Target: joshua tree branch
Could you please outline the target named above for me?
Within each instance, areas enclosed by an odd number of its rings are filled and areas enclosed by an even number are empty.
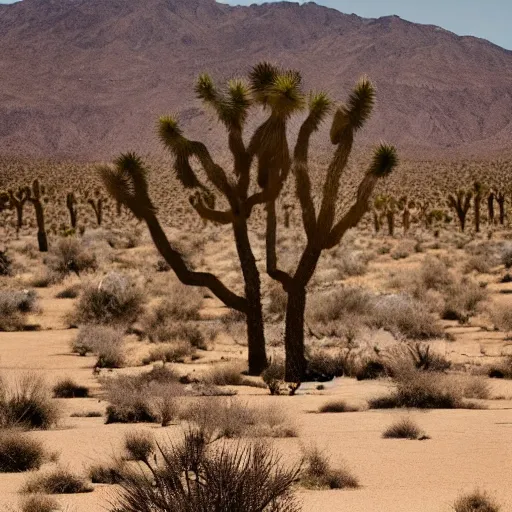
[[[247,302],[245,298],[237,295],[226,287],[217,277],[210,273],[200,272],[196,272],[189,270],[181,254],[172,247],[156,216],[152,212],[147,211],[144,217],[154,243],[161,254],[183,284],[207,288],[228,307],[244,313],[247,313]]]
[[[277,230],[277,221],[275,200],[274,200],[267,203],[266,210],[267,210],[266,233],[266,260],[267,272],[270,277],[282,284],[284,289],[286,290],[292,279],[289,274],[277,268],[277,256],[276,252]]]
[[[196,211],[203,219],[226,225],[232,223],[234,219],[234,214],[230,211],[218,211],[210,208],[204,204],[203,200],[200,197],[194,196],[190,198],[190,202],[193,207]]]
[[[358,189],[356,202],[353,205],[337,224],[332,229],[324,245],[324,249],[329,249],[337,245],[341,240],[347,230],[357,225],[363,216],[368,210],[368,206],[369,199],[378,181],[379,177],[372,173],[367,173],[360,185]]]

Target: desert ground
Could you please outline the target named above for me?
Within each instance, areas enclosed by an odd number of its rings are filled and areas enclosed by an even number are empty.
[[[435,234],[417,223],[405,236],[397,225],[395,236],[374,233],[369,222],[349,232],[341,246],[324,255],[309,289],[307,349],[317,364],[344,363],[344,375],[322,383],[303,383],[295,396],[271,396],[261,378],[239,377],[247,356],[245,325],[209,293],[184,287],[162,263],[142,225],[137,226],[138,237],[129,236],[135,227],[87,227],[81,237],[50,236],[50,253],[38,253],[33,230],[24,227],[17,240],[10,228],[5,229],[11,274],[0,278],[1,294],[35,290],[35,305],[17,326],[3,324],[0,334],[0,372],[6,388],[27,375],[42,378],[49,391],[66,377],[89,390],[88,398],[51,398],[60,415],[48,430],[29,430],[25,435],[38,440],[54,455],[37,470],[44,473],[60,466],[88,479],[91,466],[122,458],[126,434],[145,430],[164,444],[179,440],[193,404],[214,401],[257,411],[258,418],[269,419],[270,431],[257,434],[243,429],[233,437],[269,437],[286,464],[295,465],[309,448],[316,447],[328,456],[332,469],[344,468],[357,478],[359,487],[348,489],[311,488],[297,483],[294,489],[305,511],[398,512],[404,511],[449,512],[458,497],[478,489],[492,497],[505,510],[511,510],[512,452],[512,380],[506,372],[512,353],[510,309],[512,286],[506,277],[512,245],[507,228],[485,226],[482,234],[456,232],[456,226],[443,227]],[[121,368],[99,368],[94,350],[83,355],[72,352],[79,332],[92,336],[76,317],[84,292],[114,277],[128,279],[140,295],[141,306],[130,325],[121,331]],[[370,409],[367,401],[389,393],[396,384],[388,369],[394,364],[410,364],[405,346],[429,348],[444,363],[440,371],[424,371],[471,403],[471,408],[437,409],[406,408]],[[110,403],[109,384],[122,376],[132,378],[164,364],[189,384],[174,384],[165,392],[171,397],[173,414],[167,427],[157,423],[106,423],[106,410]],[[236,253],[229,229],[208,224],[185,233],[174,228],[167,230],[170,238],[178,241],[194,267],[212,271],[235,290],[242,286]],[[264,237],[255,230],[250,236],[262,274],[268,350],[274,362],[282,358],[283,297],[264,272]],[[92,484],[92,492],[56,496],[63,511],[90,512],[103,511],[116,501],[117,485]],[[34,472],[0,473],[1,510],[18,510],[25,496],[19,492]],[[346,299],[354,291],[374,297],[401,297],[403,302],[382,313],[386,318],[379,327],[363,318],[369,297],[356,295],[361,307]],[[426,440],[388,439],[382,436],[387,427],[404,418],[412,419],[426,436]],[[282,260],[293,264],[301,234],[294,223],[280,230],[279,247]],[[59,259],[69,253],[95,262],[81,272],[58,273]],[[168,299],[172,304],[165,332],[148,337],[158,326],[149,318]],[[385,362],[385,371],[374,378],[355,377],[369,360]],[[160,346],[175,349],[167,363],[147,360],[151,351]],[[351,412],[319,413],[320,407],[335,400],[350,406]],[[199,348],[192,347],[187,328],[182,331],[184,325],[195,325],[203,335]],[[489,378],[492,369],[503,369],[505,378]],[[76,292],[76,298],[56,298],[64,290]],[[196,311],[187,318],[179,311]],[[236,423],[234,411],[227,423]]]

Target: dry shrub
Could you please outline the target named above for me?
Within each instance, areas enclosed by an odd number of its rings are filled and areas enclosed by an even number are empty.
[[[26,493],[57,494],[72,494],[92,492],[93,488],[81,477],[72,473],[68,470],[63,468],[59,468],[50,472],[39,474],[35,474],[31,476],[22,488],[21,492]]]
[[[369,401],[369,407],[375,409],[406,408],[433,409],[446,409],[475,408],[475,405],[464,401],[462,389],[453,386],[453,381],[447,377],[434,372],[422,372],[415,370],[409,372],[405,372],[395,381],[396,389],[389,394],[373,399]]]
[[[444,331],[441,325],[437,322],[435,318],[425,307],[422,303],[405,294],[400,294],[396,295],[387,295],[376,298],[369,323],[372,327],[384,329],[397,337],[401,335],[414,340],[423,340],[444,337]]]
[[[178,377],[172,370],[165,368],[156,368],[150,372],[135,377],[129,376],[119,376],[113,379],[106,379],[104,383],[106,388],[108,402],[106,423],[139,423],[143,422],[154,423],[160,423],[165,426],[178,414],[175,398],[184,394],[183,386],[179,384]]]
[[[279,318],[283,317],[286,311],[287,301],[287,294],[284,290],[280,284],[275,284],[273,283],[269,290],[268,295],[269,299],[269,303],[267,307],[267,312],[271,315],[275,315]]]
[[[149,432],[143,431],[135,431],[126,435],[124,443],[124,446],[126,454],[126,460],[138,461],[147,463],[152,455],[155,453],[156,445],[154,438]]]
[[[474,271],[481,274],[487,274],[491,272],[492,268],[492,264],[486,255],[476,255],[470,257],[466,263],[464,270],[467,274]]]
[[[349,315],[359,315],[363,316],[371,313],[373,297],[371,293],[361,288],[342,287],[336,291],[311,297],[308,303],[308,316],[315,322],[326,324],[333,321],[341,319]]]
[[[202,380],[207,384],[212,384],[216,386],[238,386],[261,387],[265,387],[265,385],[259,381],[248,378],[244,375],[246,368],[246,364],[240,361],[234,361],[215,365],[203,376]]]
[[[54,385],[53,390],[53,394],[55,398],[87,398],[89,395],[89,390],[87,387],[79,385],[71,378],[64,378],[59,381]]]
[[[183,362],[188,358],[195,357],[195,348],[185,341],[177,341],[170,343],[161,343],[151,349],[149,355],[143,359],[143,364],[147,365],[153,362],[160,361],[164,363],[172,363]]]
[[[493,378],[508,379],[512,379],[512,356],[508,356],[504,358],[497,364],[490,365],[487,369],[487,373],[489,377]]]
[[[454,512],[499,512],[501,508],[488,494],[479,490],[477,490],[469,494],[459,497],[453,506]]]
[[[334,399],[322,405],[319,409],[319,413],[337,413],[356,412],[360,411],[360,408],[347,404],[344,400],[338,399]]]
[[[115,462],[108,464],[95,464],[90,467],[88,471],[88,477],[93,484],[103,484],[114,485],[119,483],[122,479],[122,474],[123,468],[120,463]]]
[[[62,276],[64,276],[72,272],[79,274],[83,272],[93,272],[97,270],[97,264],[95,255],[84,247],[79,239],[75,237],[67,237],[59,239],[56,245],[52,245],[51,251],[45,261],[50,270]]]
[[[504,244],[501,254],[501,262],[508,271],[512,268],[512,243],[508,242],[508,243]]]
[[[383,433],[382,436],[383,438],[392,439],[405,439],[416,440],[420,439],[422,440],[427,438],[423,432],[420,428],[414,421],[409,418],[404,418],[389,426]]]
[[[252,437],[296,437],[297,433],[295,427],[289,423],[289,419],[285,413],[274,406],[267,406],[252,408],[236,399],[228,399],[220,397],[208,400],[200,399],[191,406],[181,412],[181,418],[196,426],[200,429],[209,432],[211,436],[229,438]]]
[[[19,291],[11,290],[0,290],[0,331],[16,331],[23,330],[26,324],[26,314],[37,312],[37,294],[32,290],[23,290]]]
[[[493,304],[489,311],[491,319],[496,328],[508,334],[512,331],[512,309],[508,306],[497,304]]]
[[[366,275],[368,269],[368,255],[363,252],[346,250],[347,251],[338,251],[335,258],[332,262],[333,266],[338,272],[340,280],[349,277]]]
[[[43,463],[47,460],[48,456],[41,442],[30,437],[26,434],[19,431],[2,429],[0,432],[0,473],[16,473],[39,469]]]
[[[84,355],[91,352],[97,354],[101,351],[105,351],[109,347],[123,346],[123,332],[119,329],[111,327],[93,324],[87,324],[81,326],[78,331],[76,338],[72,341],[71,346],[72,352],[77,354]]]
[[[285,370],[284,361],[275,358],[270,361],[266,369],[262,372],[261,376],[264,382],[268,388],[271,395],[279,395],[280,393],[281,384],[284,379],[285,374]]]
[[[59,505],[57,501],[52,497],[41,494],[34,494],[26,497],[21,500],[20,507],[21,512],[54,512],[59,510]]]
[[[421,284],[427,289],[432,289],[438,291],[443,291],[454,283],[454,279],[447,266],[443,261],[436,257],[428,256],[422,262],[419,275]]]
[[[7,251],[1,251],[0,249],[0,276],[5,276],[3,277],[10,276],[12,273],[12,261],[10,257],[8,256]]]
[[[55,295],[55,298],[60,299],[73,299],[78,297],[80,293],[81,289],[81,285],[79,284],[73,284],[68,286],[59,292]]]
[[[442,319],[453,320],[457,320],[464,323],[472,316],[478,312],[480,307],[481,303],[487,300],[489,294],[485,287],[468,279],[462,279],[460,282],[453,285],[446,290],[445,297],[445,306],[442,315]]]
[[[77,324],[98,324],[128,326],[135,321],[142,311],[145,298],[142,292],[128,275],[112,272],[106,276],[97,284],[90,284],[85,286],[72,316],[72,321]]]
[[[39,376],[32,374],[26,374],[18,378],[13,385],[9,385],[4,381],[0,379],[0,427],[13,427],[17,426],[30,429],[40,429],[45,430],[50,428],[56,424],[60,414],[57,404],[52,400],[50,392],[44,380]]]
[[[250,512],[297,512],[301,509],[296,503],[292,493],[292,487],[299,473],[299,468],[285,468],[271,446],[265,443],[241,444],[231,448],[224,444],[212,444],[212,439],[202,430],[187,430],[182,444],[167,446],[159,446],[160,457],[150,461],[144,461],[139,469],[129,469],[124,472],[115,506],[116,512],[163,512],[168,509],[177,512],[188,512],[192,510],[210,510],[213,503],[218,510],[228,510]]]
[[[300,483],[306,488],[319,489],[333,489],[356,488],[360,487],[358,479],[354,476],[345,468],[334,469],[330,467],[330,462],[327,456],[316,447],[305,449],[304,458],[305,467],[301,475]]]

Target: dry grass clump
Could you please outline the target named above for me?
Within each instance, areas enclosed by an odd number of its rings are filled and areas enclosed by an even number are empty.
[[[279,395],[280,393],[281,385],[284,379],[285,373],[285,369],[284,362],[280,359],[272,359],[266,369],[262,372],[261,376],[264,382],[268,388],[271,395]]]
[[[81,326],[75,339],[72,343],[72,351],[83,356],[91,352],[99,357],[95,366],[101,368],[120,368],[124,366],[125,360],[123,331],[119,329],[120,328],[91,324]]]
[[[40,429],[45,430],[50,428],[56,424],[60,414],[57,404],[53,401],[45,382],[41,377],[33,374],[25,374],[16,380],[13,385],[8,385],[5,380],[0,380],[0,427],[18,427],[30,429]]]
[[[338,275],[340,279],[344,279],[348,277],[359,276],[365,275],[368,270],[368,265],[369,259],[368,254],[359,251],[341,250],[336,253],[336,257],[332,262],[334,268],[338,271]]]
[[[270,288],[268,292],[269,302],[267,306],[267,312],[271,315],[275,315],[279,318],[283,317],[286,311],[287,301],[287,293],[285,292],[280,284],[273,284]]]
[[[181,419],[185,420],[201,429],[209,432],[213,436],[229,438],[252,437],[297,437],[297,429],[289,422],[289,418],[283,411],[272,405],[252,408],[236,399],[217,397],[219,398],[200,399],[185,410],[181,410]]]
[[[453,506],[454,512],[499,512],[501,508],[488,494],[479,490],[477,490],[469,494],[459,497]]]
[[[68,286],[59,292],[55,295],[55,298],[60,299],[74,299],[78,297],[80,293],[81,289],[81,285],[79,284],[73,284]]]
[[[336,291],[311,297],[308,303],[308,315],[312,321],[325,324],[342,319],[346,316],[351,315],[356,315],[363,316],[371,313],[372,307],[373,295],[368,291],[361,288],[343,287]]]
[[[59,505],[57,501],[52,497],[41,494],[34,494],[29,496],[23,497],[20,504],[20,508],[21,512],[54,512],[59,510]]]
[[[320,413],[339,413],[356,412],[360,411],[360,408],[348,404],[343,400],[339,399],[335,399],[327,402],[320,407],[319,410]]]
[[[332,489],[359,488],[359,480],[354,476],[345,468],[341,468],[335,469],[331,468],[328,457],[316,447],[305,449],[304,458],[305,467],[301,474],[300,482],[304,487],[314,489]]]
[[[26,325],[26,314],[37,312],[37,294],[32,290],[0,290],[0,331],[16,331],[23,330]]]
[[[382,436],[383,438],[392,439],[400,439],[419,440],[423,440],[428,438],[420,428],[414,421],[409,418],[404,418],[389,426],[383,433]]]
[[[22,488],[21,492],[26,493],[55,494],[72,494],[92,492],[93,488],[81,477],[72,473],[68,470],[63,468],[59,468],[50,472],[39,474],[35,474],[31,476]]]
[[[97,264],[95,255],[86,249],[78,238],[70,237],[60,238],[57,243],[52,245],[51,250],[45,262],[51,270],[63,277],[71,272],[78,274],[85,272],[93,272],[97,270]]]
[[[395,383],[396,387],[394,391],[387,395],[373,399],[369,401],[369,407],[375,409],[406,408],[433,409],[446,409],[475,408],[474,404],[463,401],[463,392],[459,387],[453,386],[452,380],[434,372],[423,372],[415,370],[406,372],[397,378]]]
[[[1,251],[0,249],[0,276],[4,276],[4,277],[12,275],[12,261],[10,257],[8,256],[7,251]]]
[[[507,379],[512,379],[512,356],[505,357],[497,364],[490,365],[487,370],[488,376],[492,378]]]
[[[0,429],[0,473],[16,473],[39,469],[44,462],[48,459],[48,455],[43,447],[42,443],[28,436],[23,432],[12,430]]]
[[[423,340],[444,337],[444,331],[442,327],[432,314],[429,312],[421,302],[405,294],[398,294],[396,295],[386,295],[376,298],[369,323],[375,328],[381,328],[391,333],[396,337],[402,335],[409,339],[418,340]]]
[[[124,446],[126,454],[125,460],[148,462],[151,456],[155,453],[156,445],[154,438],[149,432],[143,431],[135,431],[126,435],[124,442]]]
[[[491,319],[495,327],[504,332],[508,335],[512,330],[512,309],[508,306],[497,304],[493,304],[489,311]]]
[[[142,312],[145,299],[144,294],[128,275],[112,272],[98,283],[85,286],[71,319],[76,324],[96,324],[128,326],[134,322]]]
[[[348,318],[357,318],[360,324],[365,325],[370,328],[381,328],[397,336],[404,336],[411,339],[427,339],[443,337],[444,333],[442,327],[428,310],[423,303],[406,294],[397,294],[377,296],[364,289],[347,287],[312,298],[308,307],[308,317],[314,322],[327,325],[334,322],[342,322]]]
[[[177,341],[170,343],[161,343],[151,349],[149,355],[142,360],[144,366],[153,362],[174,363],[183,363],[188,358],[194,358],[196,353],[195,348],[185,341]]]
[[[259,381],[253,380],[245,376],[246,364],[237,360],[236,362],[228,362],[214,365],[203,377],[202,379],[205,383],[217,386],[238,386],[261,387],[265,387],[265,385]]]
[[[271,446],[265,443],[241,444],[231,448],[222,443],[212,443],[212,438],[203,430],[191,429],[185,432],[183,443],[158,447],[159,456],[151,459],[140,459],[140,468],[128,468],[123,474],[115,506],[115,511],[130,512],[153,512],[157,510],[172,510],[176,512],[188,512],[192,510],[210,510],[214,503],[217,510],[237,510],[247,512],[267,512],[278,511],[297,512],[301,509],[296,503],[291,489],[299,474],[299,468],[285,468]]]
[[[112,379],[107,379],[103,382],[106,388],[108,402],[106,423],[160,423],[164,426],[169,424],[178,414],[178,410],[175,398],[186,393],[178,381],[178,376],[169,368],[156,368],[150,372],[136,377],[122,376]]]
[[[87,398],[89,395],[89,390],[87,387],[79,385],[71,378],[65,378],[56,383],[53,388],[53,394],[55,398]]]
[[[481,304],[488,299],[489,293],[485,286],[465,278],[453,285],[446,290],[445,297],[445,305],[442,314],[442,318],[448,320],[457,320],[463,323],[467,322],[470,317],[475,315],[480,309]]]
[[[122,474],[123,468],[120,463],[114,462],[116,463],[104,464],[95,464],[90,467],[88,471],[88,477],[93,484],[103,484],[114,485],[119,483],[122,479]]]
[[[430,289],[438,291],[443,291],[454,283],[454,278],[447,266],[445,262],[436,257],[431,256],[427,256],[423,261],[421,265],[419,274],[421,283],[426,289]]]

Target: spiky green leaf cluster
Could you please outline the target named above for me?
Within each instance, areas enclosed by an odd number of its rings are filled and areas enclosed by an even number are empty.
[[[329,112],[330,112],[332,107],[332,103],[330,99],[326,93],[322,92],[316,93],[311,93],[309,97],[309,119],[312,124],[312,131],[316,131]]]
[[[351,125],[354,130],[355,131],[359,130],[369,118],[372,112],[375,102],[375,89],[372,83],[367,77],[362,77],[350,95],[347,104],[347,110]]]
[[[183,144],[183,139],[182,130],[180,129],[178,121],[176,117],[171,115],[160,117],[158,124],[158,134],[160,138],[165,145],[169,147],[175,147],[178,145]]]
[[[252,100],[249,88],[242,80],[236,79],[229,81],[225,92],[219,92],[216,88],[210,76],[206,74],[201,74],[195,88],[197,96],[206,103],[213,107],[217,114],[220,121],[230,130],[240,130],[243,126],[245,122],[250,108],[252,104]]]
[[[382,143],[375,150],[369,172],[379,177],[384,177],[390,174],[394,168],[398,165],[398,157],[396,148],[394,146]]]
[[[256,101],[262,105],[271,109],[274,114],[284,117],[288,117],[297,111],[302,110],[305,106],[305,98],[302,88],[302,77],[298,71],[290,70],[282,70],[267,62],[262,62],[253,67],[249,75],[251,90]]]
[[[126,153],[117,158],[114,163],[114,168],[108,167],[102,167],[98,169],[101,178],[108,192],[115,200],[129,208],[138,219],[142,219],[149,213],[155,211],[148,194],[147,171],[140,157],[134,153]]]

